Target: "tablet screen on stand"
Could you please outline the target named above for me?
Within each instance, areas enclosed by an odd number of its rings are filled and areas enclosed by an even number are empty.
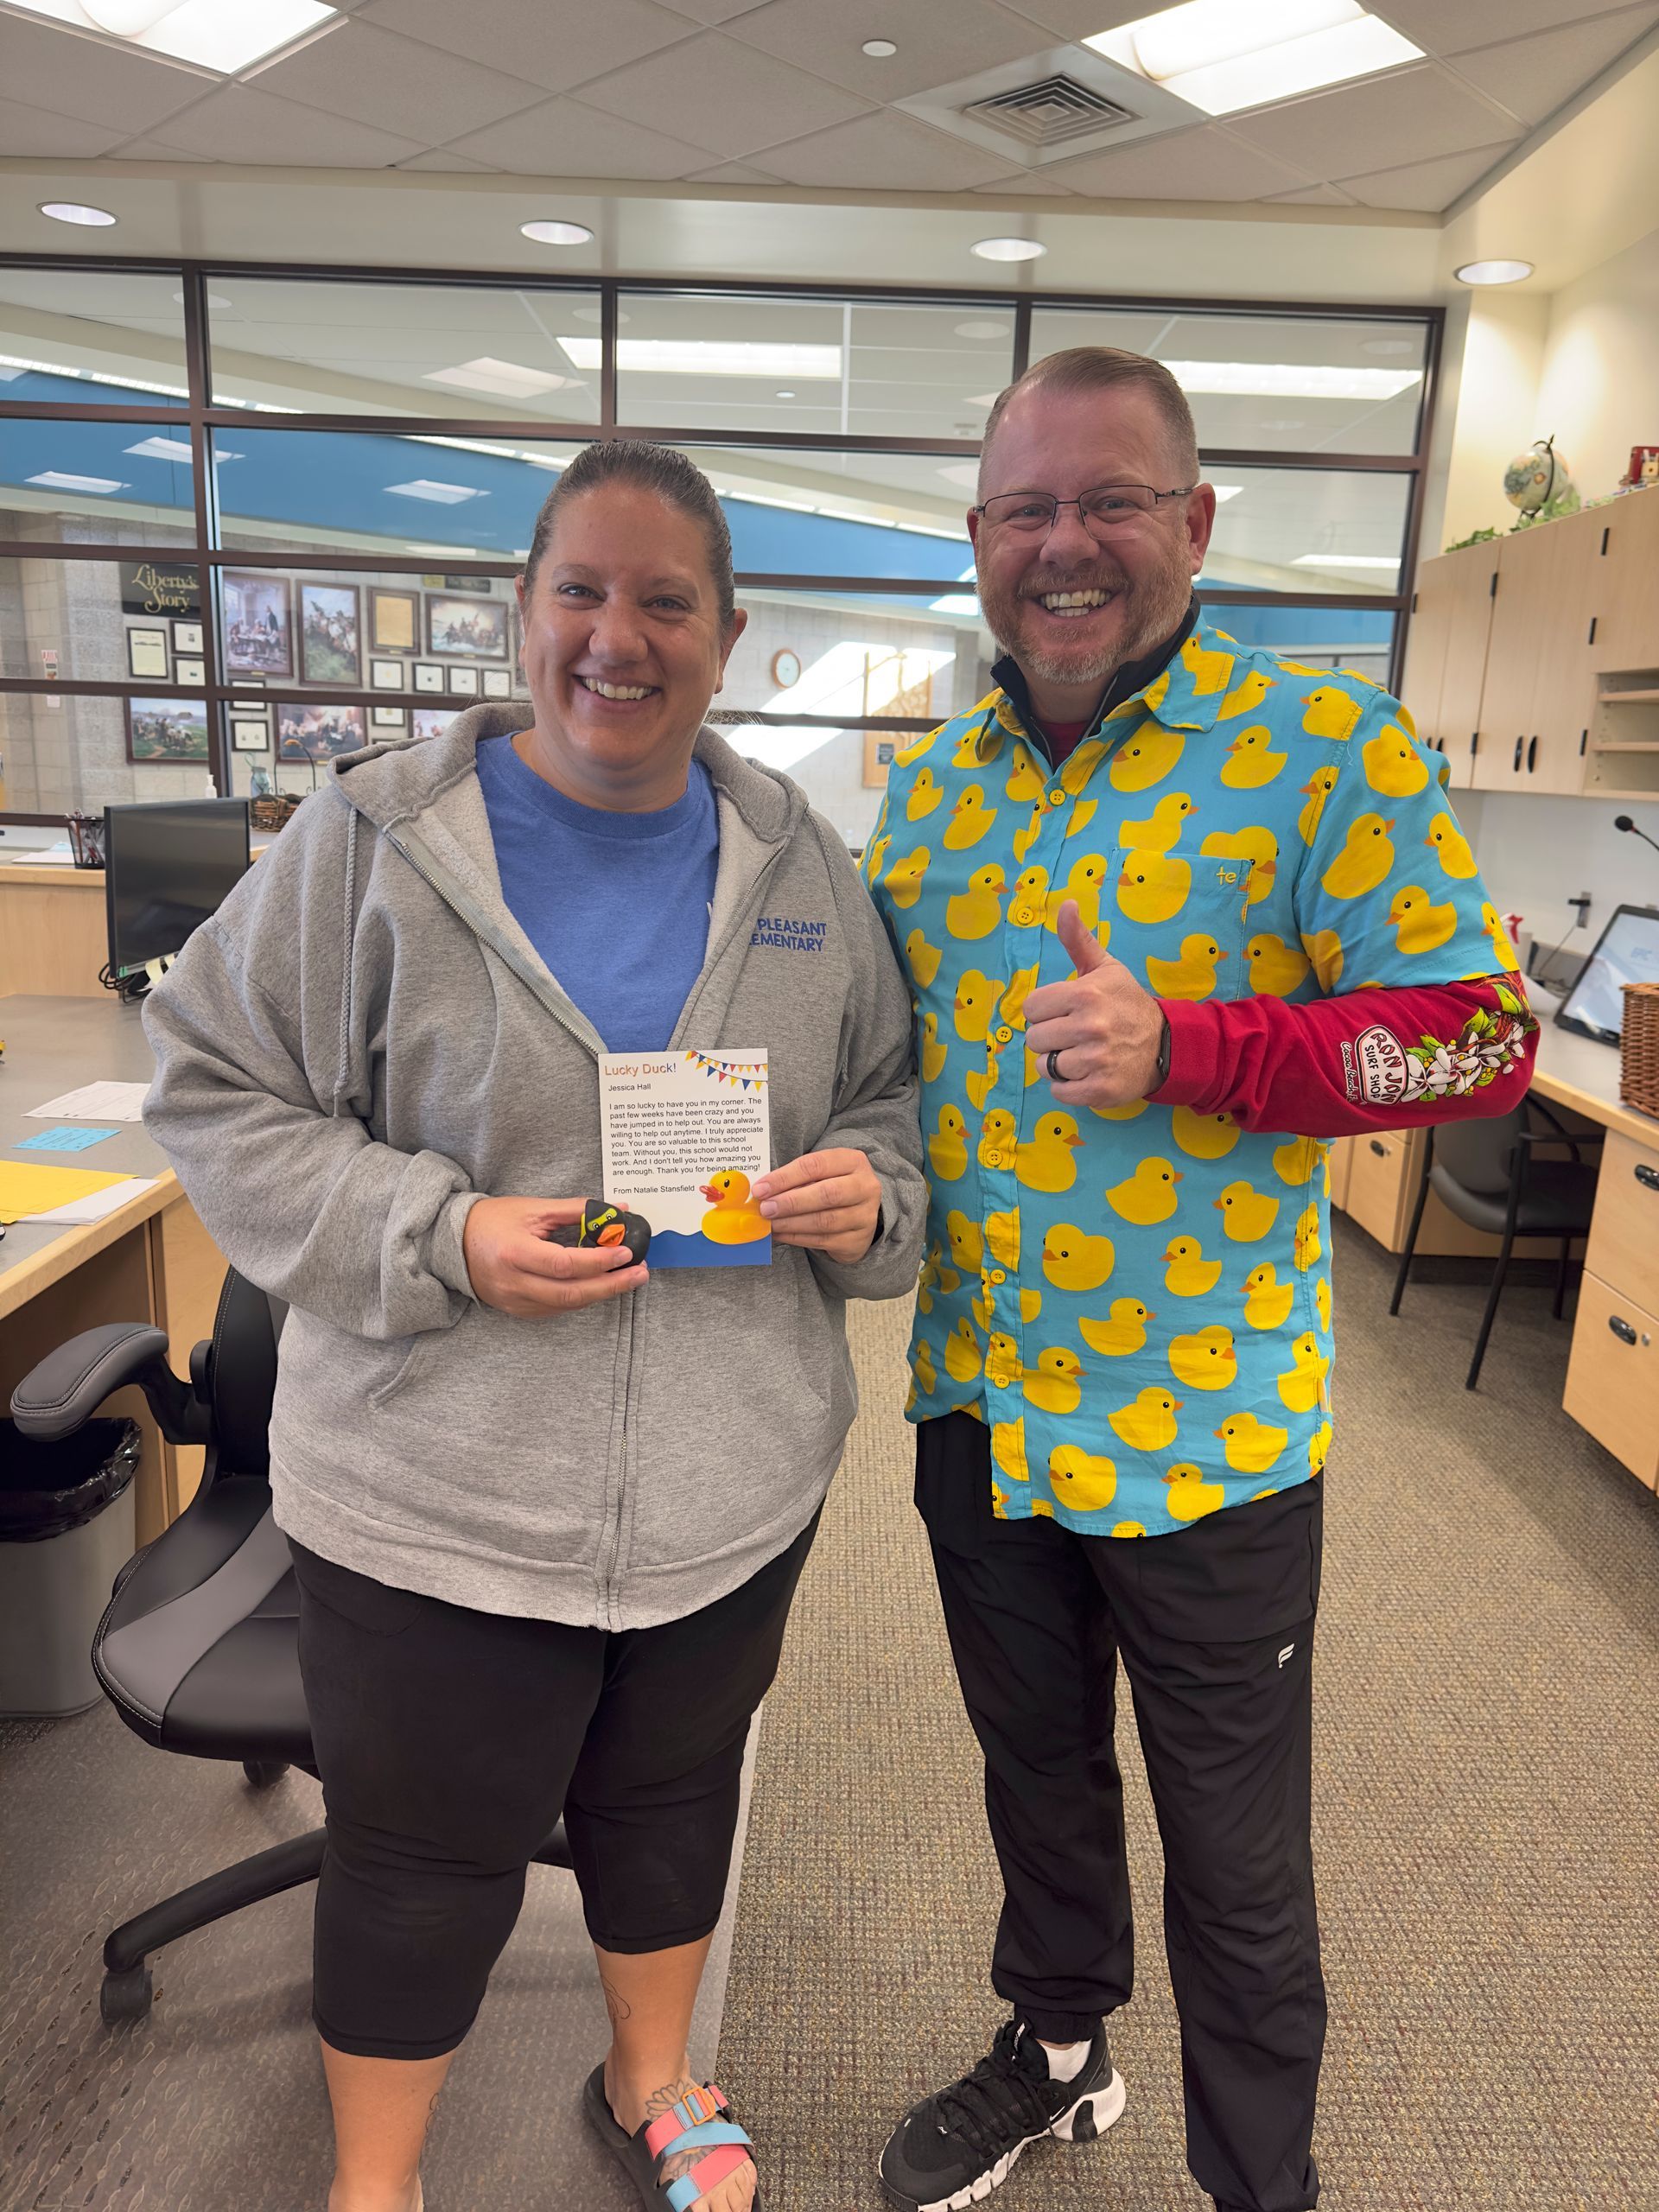
[[[1620,906],[1610,918],[1595,948],[1554,1019],[1558,1026],[1613,1046],[1620,1041],[1624,1009],[1621,990],[1624,984],[1659,981],[1659,908]]]

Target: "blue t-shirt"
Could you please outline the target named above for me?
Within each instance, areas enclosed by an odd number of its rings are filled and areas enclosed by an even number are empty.
[[[666,1047],[703,961],[718,862],[718,817],[710,778],[700,761],[691,761],[685,795],[668,809],[640,814],[589,809],[559,792],[518,758],[510,735],[480,741],[476,761],[505,903],[549,969],[613,1052],[660,1052]]]

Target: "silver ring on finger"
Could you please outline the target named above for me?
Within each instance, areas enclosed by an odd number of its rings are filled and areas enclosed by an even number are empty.
[[[1066,1080],[1058,1065],[1060,1051],[1065,1048],[1055,1048],[1048,1052],[1046,1058],[1046,1071],[1050,1082],[1063,1082]]]

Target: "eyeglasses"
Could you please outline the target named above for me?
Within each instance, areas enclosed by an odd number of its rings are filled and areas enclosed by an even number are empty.
[[[999,494],[973,509],[991,526],[1031,535],[1046,534],[1053,528],[1060,508],[1077,506],[1084,526],[1098,540],[1154,512],[1162,501],[1187,498],[1194,487],[1182,487],[1163,493],[1144,485],[1115,484],[1092,489],[1075,499],[1059,499],[1046,493],[1029,492]]]

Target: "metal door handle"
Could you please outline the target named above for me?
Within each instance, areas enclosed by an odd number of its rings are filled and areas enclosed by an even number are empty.
[[[1534,772],[1535,768],[1535,761],[1538,741],[1535,734],[1529,741],[1527,756],[1527,770],[1529,773]]]
[[[1523,736],[1518,736],[1516,742],[1513,761],[1513,772],[1518,774],[1521,769],[1525,740]]]
[[[1380,1158],[1386,1158],[1388,1154],[1388,1148],[1382,1141],[1374,1137],[1370,1141],[1370,1148],[1373,1154]]]
[[[1637,1332],[1632,1325],[1617,1314],[1609,1317],[1608,1327],[1621,1341],[1630,1346],[1636,1345],[1637,1339]]]
[[[1633,1172],[1636,1178],[1645,1188],[1659,1192],[1659,1170],[1645,1163],[1638,1163],[1634,1168]]]

